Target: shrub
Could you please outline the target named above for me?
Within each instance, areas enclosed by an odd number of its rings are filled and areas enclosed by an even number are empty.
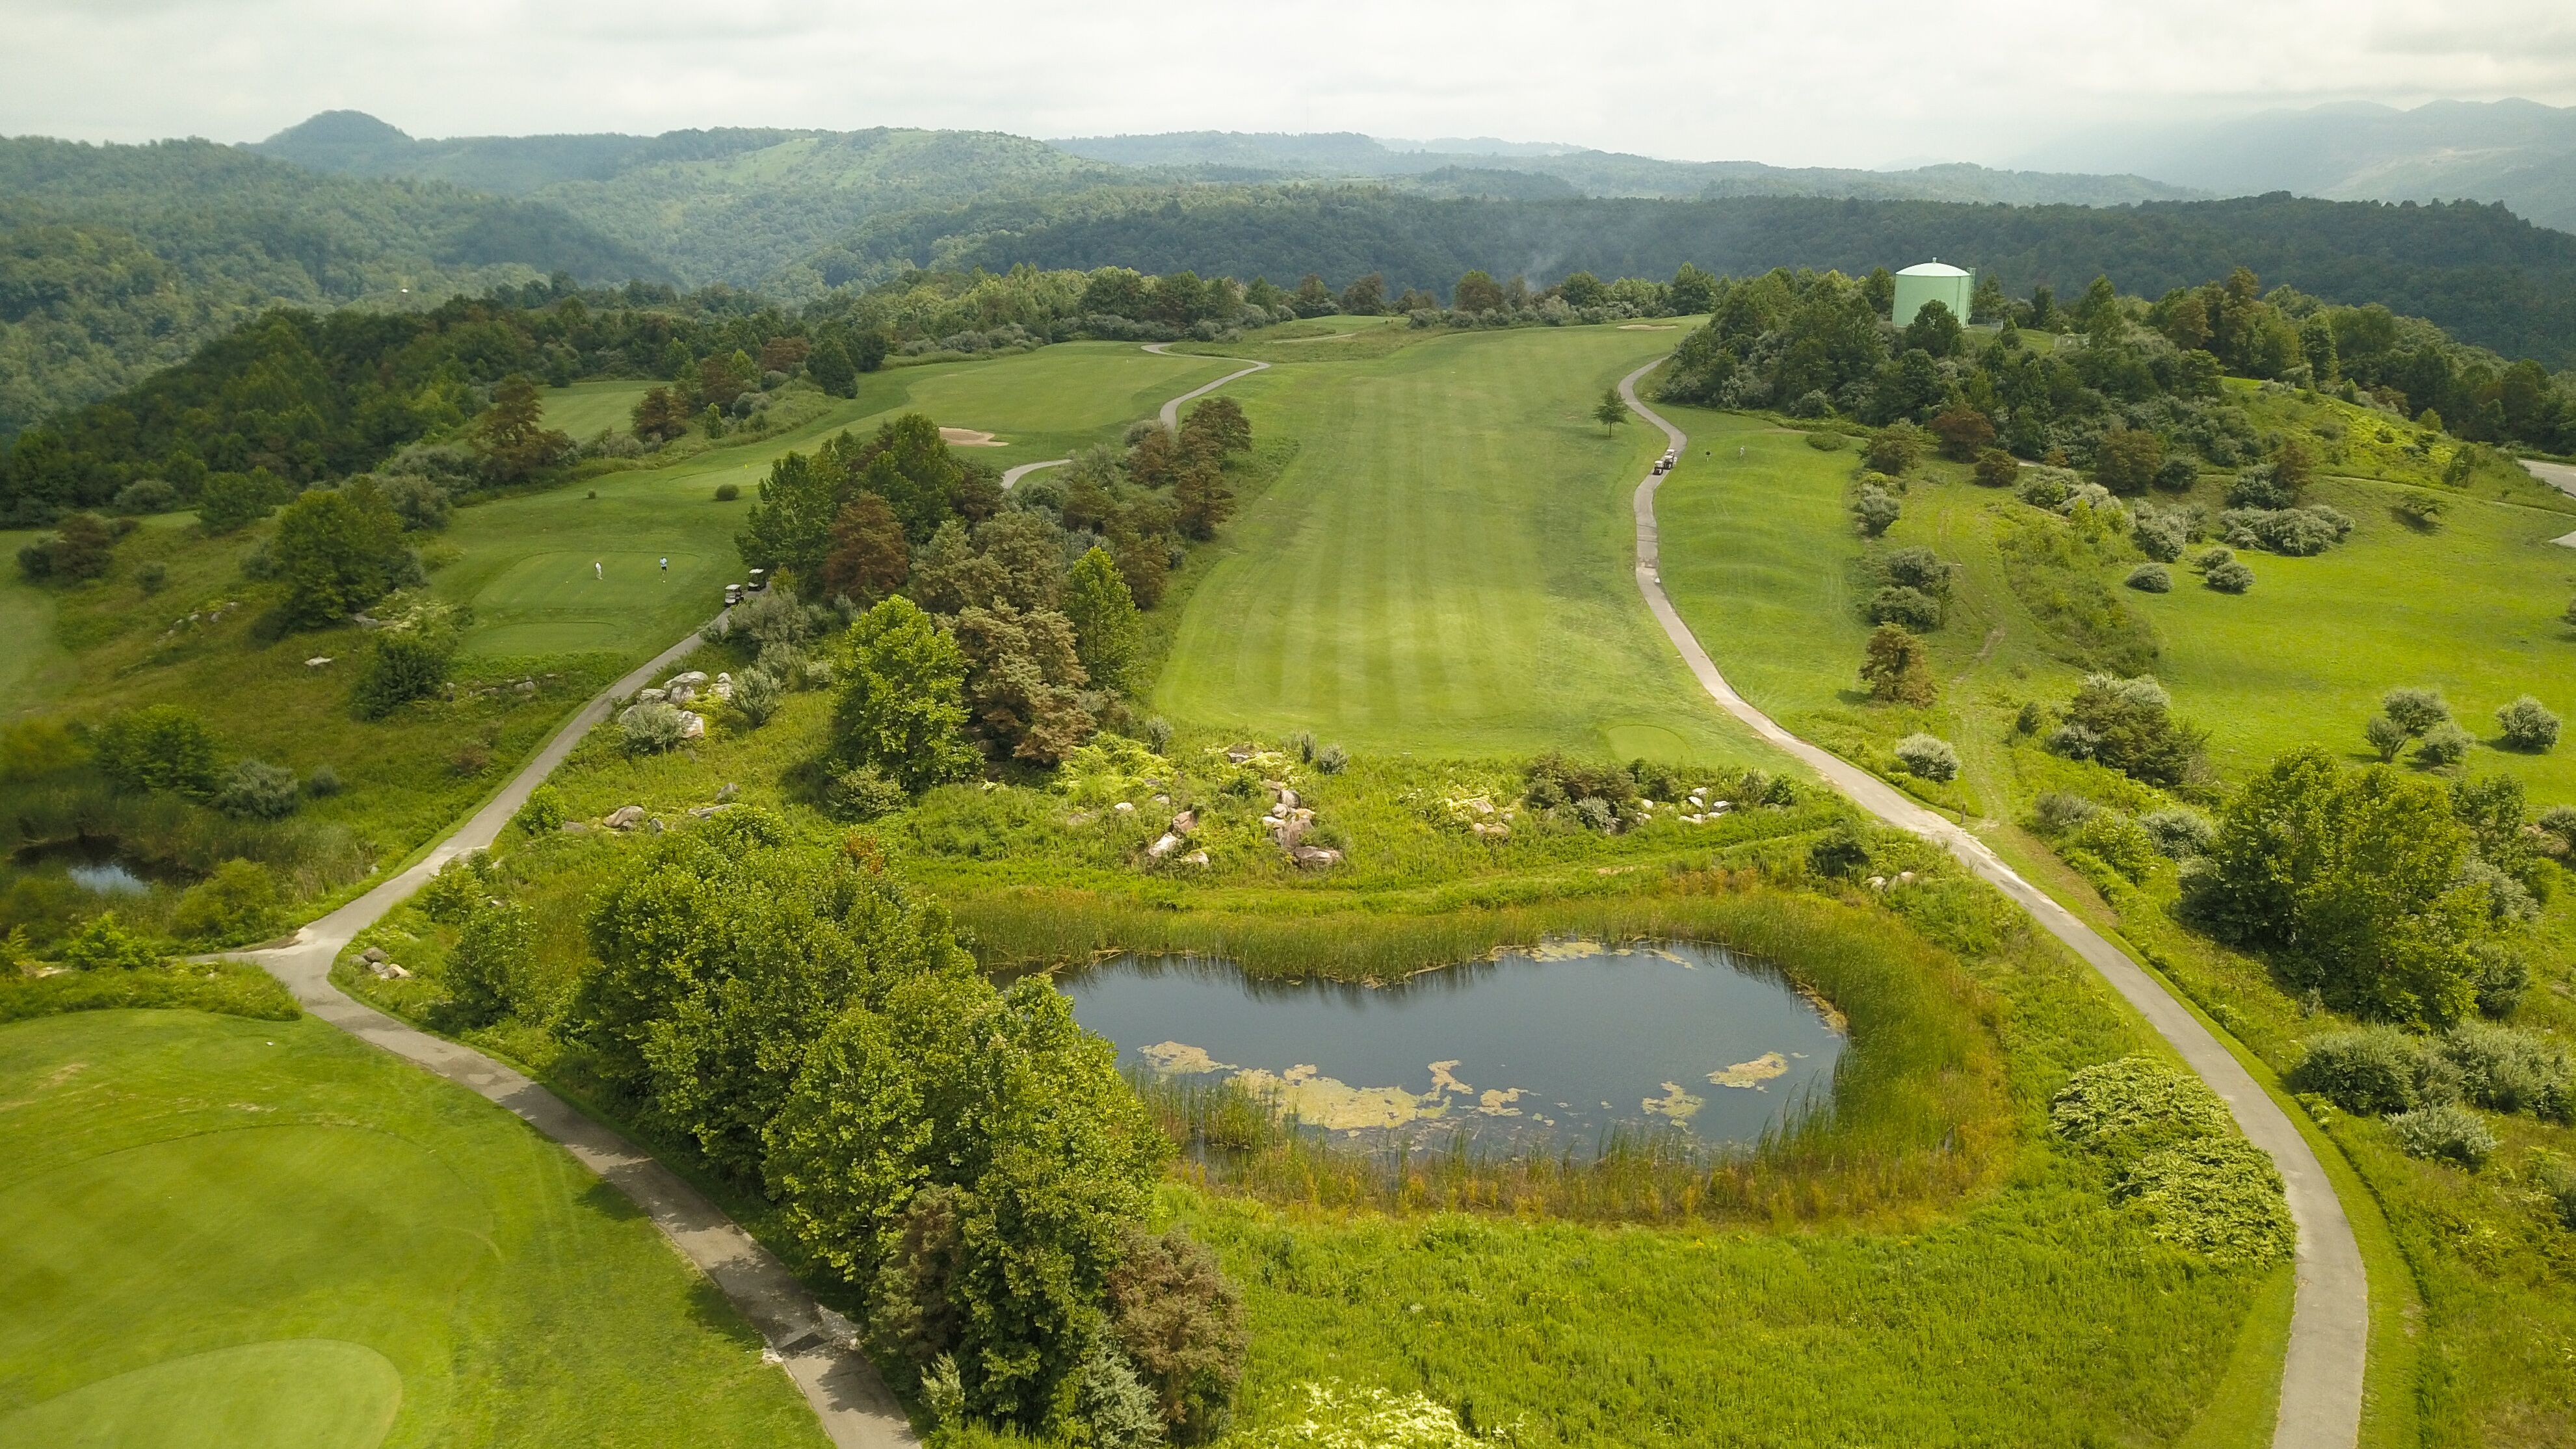
[[[288,769],[245,758],[232,767],[213,793],[210,803],[217,809],[237,817],[273,820],[292,814],[300,802],[300,792],[296,775]]]
[[[834,772],[824,793],[824,806],[835,817],[860,822],[873,820],[902,809],[910,803],[910,796],[897,781],[888,778],[871,765],[862,764]]]
[[[2178,560],[2191,539],[2194,519],[2188,511],[2178,509],[2147,511],[2146,505],[2140,505],[2140,511],[2134,519],[2131,531],[2135,545],[2152,560],[2167,563]]]
[[[2447,500],[2435,495],[2424,493],[2410,493],[2395,506],[2397,512],[2409,525],[2425,531],[2436,530],[2447,511]]]
[[[2034,803],[2031,819],[2035,831],[2046,838],[2055,839],[2072,831],[2102,812],[2102,807],[2087,798],[2065,792],[2049,791],[2040,795]]]
[[[2257,547],[2288,556],[2312,556],[2323,552],[2349,535],[2354,525],[2349,517],[2330,507],[2317,506],[2291,509],[2230,509],[2221,515],[2220,527],[2228,542],[2239,547]]]
[[[1809,432],[1805,434],[1806,445],[1818,451],[1825,452],[1839,452],[1845,445],[1845,438],[1839,433],[1823,430]],[[1817,413],[1803,414],[1809,416],[1819,415],[1822,409]]]
[[[738,484],[729,482],[718,485],[714,493],[715,500],[719,502],[731,502],[740,498],[740,488]]]
[[[2483,1166],[2499,1144],[2496,1137],[2471,1109],[2444,1102],[2387,1117],[2387,1123],[2400,1149],[2411,1156],[2451,1162],[2474,1171]]]
[[[1318,751],[1314,761],[1315,768],[1321,773],[1329,776],[1341,774],[1347,767],[1348,758],[1345,751],[1339,746],[1324,746]]]
[[[2294,1240],[2278,1173],[2265,1155],[2235,1135],[2225,1104],[2202,1082],[2149,1057],[2131,1057],[2079,1069],[2051,1102],[2051,1128],[2056,1135],[2117,1165],[2111,1197],[2146,1214],[2151,1235],[2221,1264],[2260,1264],[2288,1256]]]
[[[2365,724],[2363,731],[2365,739],[2383,763],[2393,761],[2409,741],[2411,737],[2404,727],[2385,714],[2372,716]]]
[[[2396,1027],[2383,1025],[2323,1034],[2308,1043],[2304,1054],[2287,1075],[2287,1083],[2294,1091],[2326,1097],[2345,1112],[2366,1117],[2409,1110],[2420,1104],[2425,1076],[2424,1053],[2417,1039]]]
[[[2105,809],[2096,811],[2067,835],[2063,843],[2068,851],[2089,854],[2132,881],[2142,880],[2153,868],[2161,853],[2154,839],[2135,820],[2119,812]]]
[[[1916,588],[1890,584],[1879,589],[1871,596],[1866,609],[1866,618],[1874,624],[1899,626],[1917,632],[1926,632],[1938,628],[1942,621],[1942,608],[1938,600]]]
[[[1871,854],[1867,843],[1854,826],[1845,821],[1810,847],[1807,864],[1815,874],[1833,879],[1847,879],[1857,876],[1871,865]]]
[[[204,795],[216,784],[215,749],[211,735],[200,717],[180,707],[166,704],[148,706],[116,717],[98,732],[94,754],[100,770],[119,788],[135,792],[162,790],[188,795]]]
[[[2113,1201],[2138,1206],[2148,1215],[2151,1235],[2224,1266],[2261,1265],[2290,1257],[2295,1245],[2295,1231],[2286,1206],[2279,1172],[2268,1156],[2243,1139],[2232,1135],[2209,1137],[2147,1153],[2124,1173],[2112,1193]]]
[[[2054,752],[2074,758],[2089,758],[2146,783],[2170,787],[2185,783],[2197,773],[2206,733],[2172,715],[2169,696],[2153,676],[2124,679],[2106,674],[2087,675],[2064,712],[2066,724],[2050,736],[2049,746]]]
[[[778,679],[768,671],[755,665],[734,676],[729,704],[730,711],[747,727],[756,729],[765,724],[775,714],[782,691]]]
[[[525,834],[535,836],[557,832],[565,822],[567,815],[562,795],[553,785],[541,783],[534,789],[513,818],[513,824]]]
[[[2199,476],[2198,465],[2188,452],[2178,452],[2166,457],[2154,474],[2155,487],[2172,492],[2186,492],[2197,484]]]
[[[2550,1038],[2482,1022],[2462,1022],[2440,1039],[2435,1050],[2456,1070],[2460,1096],[2478,1106],[2504,1113],[2526,1112],[2550,1121],[2565,1122],[2576,1115],[2576,1069],[2565,1046]]]
[[[445,650],[411,632],[389,632],[378,634],[352,693],[352,709],[361,719],[382,719],[404,704],[436,694],[446,682],[449,658]]]
[[[159,965],[162,958],[144,938],[125,929],[111,910],[95,916],[60,944],[57,955],[64,966],[79,970],[110,968],[140,969]]]
[[[145,594],[157,594],[167,585],[167,570],[165,565],[157,560],[142,565],[136,570],[135,577],[138,586]]]
[[[2543,810],[2537,820],[2538,828],[2545,833],[2555,837],[2562,852],[2576,852],[2576,806],[2556,805]]]
[[[317,767],[306,776],[303,782],[303,789],[308,796],[315,798],[326,798],[338,795],[344,788],[341,778],[333,768],[326,764]]]
[[[665,752],[679,745],[684,736],[685,726],[681,711],[663,701],[646,701],[629,706],[620,713],[617,720],[625,750],[631,755]]]
[[[1896,498],[1874,486],[1863,486],[1851,507],[1864,536],[1874,538],[1880,537],[1901,517],[1902,507]]]
[[[2209,588],[2226,594],[2240,595],[2248,591],[2255,581],[2255,576],[2248,566],[2232,558],[2208,568],[2203,579]]]
[[[177,489],[171,483],[158,479],[138,479],[119,490],[110,506],[118,513],[132,515],[155,514],[172,510],[179,501]]]
[[[1876,471],[1893,476],[1901,475],[1919,462],[1923,449],[1922,432],[1909,423],[1901,421],[1881,430],[1870,440],[1865,456],[1868,466]]]
[[[2496,710],[2496,716],[2505,746],[2511,749],[2534,753],[2546,752],[2555,746],[2560,730],[2561,720],[2533,696],[2525,695]]]
[[[2534,1152],[2529,1179],[2553,1211],[2560,1225],[2576,1231],[2576,1165],[2553,1153]]]
[[[1306,1400],[1286,1423],[1266,1434],[1241,1441],[1246,1449],[1483,1449],[1489,1442],[1468,1431],[1453,1411],[1418,1391],[1402,1394],[1383,1388],[1359,1390],[1335,1381],[1305,1384]]]
[[[2071,496],[2078,480],[2065,470],[2052,467],[2036,467],[2022,471],[2014,488],[2015,495],[2021,501],[2034,507],[2052,509],[2063,503]]]
[[[276,926],[279,900],[274,878],[266,868],[250,860],[236,859],[223,862],[210,877],[189,888],[180,899],[172,919],[172,932],[183,939],[212,943],[260,939]]]
[[[2197,811],[2181,807],[2168,807],[2138,817],[2137,824],[2160,853],[2170,858],[2180,859],[2204,854],[2214,839],[2216,828],[2211,820]]]
[[[517,1009],[534,953],[532,920],[525,907],[508,902],[482,905],[467,912],[458,940],[447,956],[441,979],[450,996],[441,1013],[449,1024],[465,1028],[488,1026]]]
[[[2145,592],[2158,594],[2169,593],[2172,587],[2172,576],[2164,564],[2151,562],[2138,565],[2128,575],[2125,581],[2129,587]]]
[[[1914,733],[1900,740],[1894,748],[1894,755],[1909,773],[1933,782],[1948,782],[1956,779],[1961,765],[1956,750],[1949,742],[1924,733]]]
[[[1222,1274],[1213,1255],[1176,1228],[1154,1237],[1131,1226],[1124,1232],[1122,1258],[1108,1276],[1106,1301],[1111,1331],[1158,1403],[1161,1419],[1181,1443],[1203,1443],[1215,1438],[1227,1428],[1233,1394],[1243,1370],[1249,1338],[1240,1296]]]
[[[1999,449],[1988,448],[1978,452],[1973,473],[1974,481],[1980,485],[1997,488],[2010,487],[2017,481],[2021,466],[2012,455]]]
[[[2479,1012],[2486,1017],[2500,1019],[2512,1014],[2530,984],[2531,974],[2529,963],[2521,951],[2502,942],[2478,942],[2473,948],[2477,958],[2475,1001]]]
[[[2165,452],[2163,441],[2155,432],[2139,429],[2116,428],[2102,436],[2095,449],[2095,475],[2098,483],[2114,494],[2133,495],[2145,492],[2163,465]]]
[[[1872,698],[1880,702],[1924,706],[1935,702],[1939,687],[1930,669],[1929,652],[1921,640],[1898,623],[1881,623],[1868,640],[1859,676]]]
[[[2382,710],[2411,737],[2420,737],[2434,727],[2451,720],[2450,710],[2437,691],[2413,688],[2396,688],[2383,695]]]
[[[2298,502],[2298,489],[2282,478],[2276,465],[2258,464],[2240,471],[2226,494],[2226,503],[2230,508],[2276,510],[2295,507]]]
[[[2463,762],[2476,741],[2465,729],[2455,723],[2445,722],[2428,730],[2417,744],[2414,757],[2417,763],[2429,768],[2440,769],[2454,767]]]

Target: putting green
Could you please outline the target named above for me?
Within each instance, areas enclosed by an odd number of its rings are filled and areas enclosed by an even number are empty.
[[[1670,347],[1670,337],[1603,327],[1450,335],[1367,360],[1288,362],[1234,384],[1260,436],[1294,438],[1299,450],[1273,485],[1235,524],[1228,552],[1190,599],[1154,697],[1162,713],[1196,723],[1272,735],[1303,728],[1345,746],[1457,756],[1563,748],[1589,755],[1750,758],[1750,738],[1715,710],[1652,622],[1634,588],[1629,493],[1662,443],[1660,435],[1633,423],[1610,431],[1590,418],[1605,387]]]
[[[370,1449],[382,1441],[401,1404],[401,1376],[388,1359],[363,1345],[328,1340],[290,1340],[209,1351],[114,1376],[0,1418],[0,1449],[222,1449],[256,1445],[266,1449]]]
[[[0,1445],[325,1445],[823,1443],[819,1427],[787,1378],[760,1362],[758,1340],[630,1204],[502,1110],[309,1019],[277,1024],[178,1012],[115,1012],[36,1019],[0,1029],[0,1222]]]

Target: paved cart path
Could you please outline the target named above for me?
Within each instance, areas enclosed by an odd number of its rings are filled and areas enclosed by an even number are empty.
[[[414,893],[449,860],[491,845],[532,792],[619,700],[646,686],[703,642],[694,632],[588,702],[502,790],[418,862],[298,932],[289,945],[269,950],[228,954],[253,960],[277,977],[314,1016],[490,1099],[519,1116],[635,1202],[686,1257],[707,1275],[756,1329],[807,1398],[832,1442],[843,1449],[904,1449],[919,1444],[903,1411],[869,1362],[851,1346],[851,1326],[815,1301],[785,1266],[706,1198],[645,1152],[517,1071],[469,1047],[413,1028],[346,995],[328,980],[333,963],[348,942]]]
[[[1166,429],[1178,431],[1180,407],[1231,382],[1269,368],[1268,362],[1239,359],[1214,358],[1214,360],[1247,360],[1249,365],[1165,402],[1160,410],[1160,420]],[[1169,343],[1144,344],[1143,350],[1158,355],[1168,355]]]
[[[705,641],[694,632],[589,700],[501,791],[411,866],[297,932],[286,946],[222,955],[254,961],[276,976],[314,1016],[484,1096],[525,1120],[635,1202],[687,1258],[706,1273],[777,1354],[839,1449],[910,1449],[921,1442],[874,1368],[853,1346],[851,1324],[815,1301],[785,1266],[706,1198],[639,1147],[577,1111],[527,1076],[464,1045],[421,1031],[351,998],[329,981],[331,966],[350,941],[416,892],[451,859],[490,846],[534,791],[618,702],[651,683]],[[1163,404],[1164,425],[1175,427],[1178,406],[1269,365],[1258,362]],[[1030,472],[1068,459],[1017,466],[1003,476],[1005,489]]]
[[[2134,1006],[2226,1104],[2248,1139],[2268,1154],[2281,1172],[2297,1233],[2295,1301],[2273,1449],[2351,1449],[2357,1441],[2367,1355],[2368,1289],[2366,1273],[2349,1221],[2318,1158],[2284,1112],[2199,1020],[2138,964],[2003,862],[1980,838],[1867,772],[1789,732],[1735,692],[1670,603],[1660,584],[1654,500],[1662,475],[1651,474],[1635,489],[1636,581],[1650,609],[1699,681],[1718,704],[1772,744],[1803,761],[1854,802],[1888,823],[1938,843],[2027,911],[2043,928],[2077,952]],[[1676,453],[1687,448],[1687,435],[1639,401],[1634,386],[1656,363],[1622,378],[1618,389],[1630,408],[1663,431]]]

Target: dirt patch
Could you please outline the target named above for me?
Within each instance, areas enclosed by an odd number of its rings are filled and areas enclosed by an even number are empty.
[[[996,447],[1008,445],[990,432],[943,426],[939,430],[942,440],[950,446],[983,447]]]

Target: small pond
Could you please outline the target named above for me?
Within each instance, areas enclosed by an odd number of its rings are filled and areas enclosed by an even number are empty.
[[[5,859],[8,865],[39,874],[59,869],[76,887],[104,897],[146,895],[157,881],[175,879],[170,874],[139,865],[122,854],[118,840],[106,837],[79,837],[27,845]]]
[[[1249,980],[1228,963],[1200,958],[1119,958],[1059,979],[1082,1025],[1118,1044],[1121,1065],[1176,1079],[1215,1082],[1230,1077],[1294,1112],[1306,1127],[1363,1148],[1444,1148],[1462,1134],[1477,1152],[1564,1151],[1587,1157],[1614,1134],[1683,1133],[1706,1145],[1750,1142],[1803,1109],[1824,1107],[1846,1034],[1841,1016],[1778,978],[1713,946],[1685,943],[1616,947],[1564,941],[1414,976],[1397,985],[1373,988],[1323,981]]]

